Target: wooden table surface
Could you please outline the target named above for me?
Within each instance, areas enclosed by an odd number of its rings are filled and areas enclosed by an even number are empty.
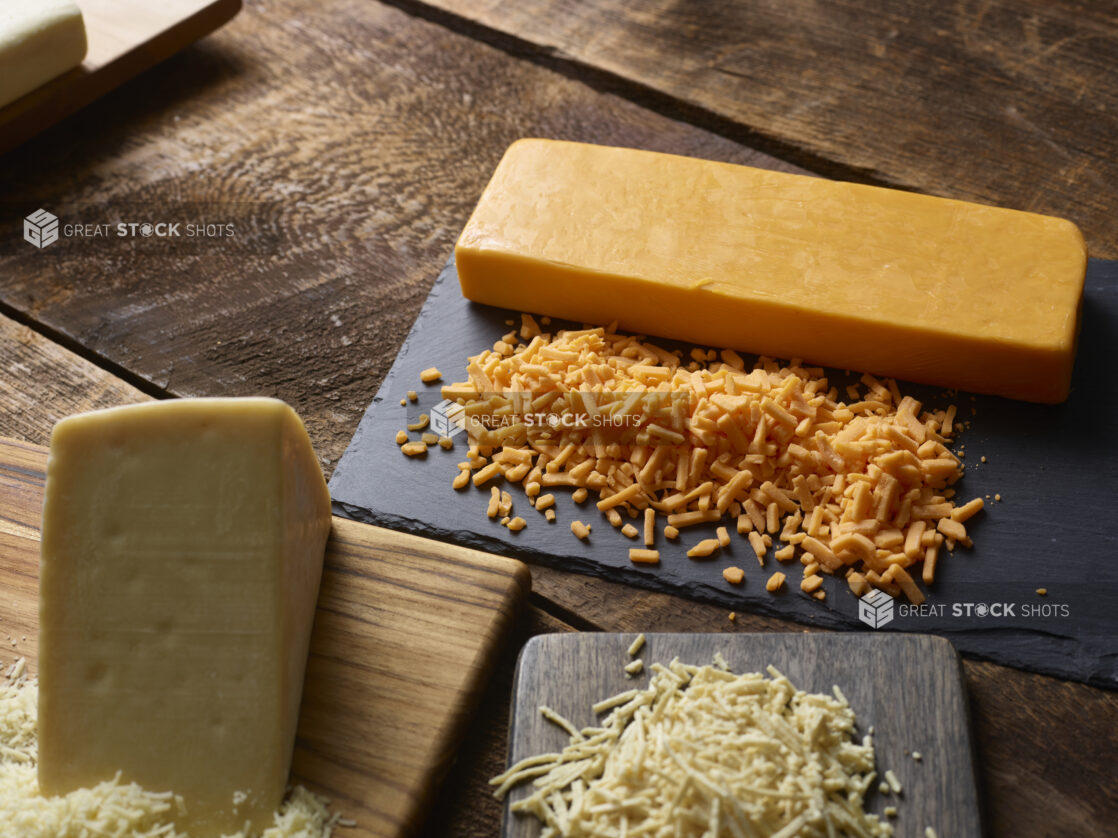
[[[77,410],[166,396],[274,395],[302,413],[328,475],[382,380],[467,216],[507,144],[526,135],[641,147],[885,185],[1071,217],[1081,226],[1093,257],[1118,257],[1118,4],[1016,0],[934,3],[624,0],[394,0],[250,0],[231,24],[0,159],[0,434],[44,443],[55,420]],[[1115,777],[1118,695],[979,661],[965,662],[989,833],[1000,836],[1111,836],[1118,812]],[[798,625],[742,615],[732,624],[723,609],[535,567],[533,598],[424,830],[427,836],[493,836],[501,817],[485,781],[503,767],[512,665],[525,638],[543,631],[788,631]],[[70,221],[236,222],[235,238],[183,241],[154,238],[69,240],[40,251],[20,239],[21,218],[41,206]]]

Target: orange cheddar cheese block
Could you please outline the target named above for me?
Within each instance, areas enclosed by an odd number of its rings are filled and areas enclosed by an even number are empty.
[[[533,139],[517,141],[507,150],[456,245],[455,256],[463,294],[476,302],[601,324],[617,321],[620,329],[681,340],[1039,402],[1060,402],[1068,396],[1086,266],[1086,249],[1080,230],[1068,220],[898,191],[639,150]]]

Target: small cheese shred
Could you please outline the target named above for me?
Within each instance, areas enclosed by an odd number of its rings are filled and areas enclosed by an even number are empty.
[[[522,783],[531,781],[532,790],[509,805],[512,812],[531,814],[544,823],[540,838],[575,836],[669,836],[701,838],[832,836],[879,838],[894,835],[893,826],[864,811],[864,796],[875,779],[873,742],[856,738],[856,715],[837,689],[834,696],[805,693],[777,671],[736,675],[718,666],[692,666],[674,660],[670,665],[652,664],[652,679],[645,690],[629,690],[595,705],[594,713],[610,712],[601,724],[580,730],[548,709],[543,714],[569,734],[569,744],[560,752],[530,756],[491,781],[498,799]]]
[[[37,682],[27,677],[25,660],[21,658],[5,672],[6,680],[0,682],[0,837],[5,838],[162,838],[189,838],[189,834],[174,829],[174,818],[184,808],[182,799],[170,792],[154,793],[134,783],[123,783],[119,776],[90,788],[79,789],[63,796],[45,797],[40,793],[37,778]],[[236,833],[222,838],[331,838],[337,827],[356,825],[330,809],[328,801],[296,785],[274,817],[273,825],[258,834]]]
[[[901,794],[903,790],[902,785],[894,772],[890,769],[885,772],[884,777],[890,788],[894,794]]]
[[[630,561],[635,564],[654,565],[658,565],[660,561],[660,554],[658,550],[645,548],[630,548],[629,553]]]
[[[640,633],[633,641],[627,649],[627,655],[631,658],[635,657],[640,651],[646,643],[646,637],[644,633]]]

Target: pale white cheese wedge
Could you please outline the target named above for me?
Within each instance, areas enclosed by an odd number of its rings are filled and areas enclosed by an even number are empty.
[[[282,799],[290,765],[325,546],[331,522],[329,491],[303,425],[291,407],[272,398],[174,400],[115,408],[63,419],[53,430],[47,473],[41,549],[38,727],[39,743],[38,781],[44,795],[59,795],[115,779],[180,796],[187,811],[169,816],[192,838],[214,838],[239,831],[247,821],[258,831],[268,826]]]
[[[12,102],[81,63],[87,52],[86,32],[81,10],[72,0],[0,0],[0,107]]]

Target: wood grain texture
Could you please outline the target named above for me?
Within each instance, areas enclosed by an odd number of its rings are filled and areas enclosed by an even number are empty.
[[[74,413],[149,400],[149,396],[118,378],[23,325],[0,315],[0,435],[40,444],[48,444],[51,429],[58,420]]]
[[[823,174],[1068,217],[1081,225],[1093,256],[1118,257],[1112,219],[1118,203],[1118,79],[1112,70],[1118,50],[1118,5],[1114,1],[962,0],[952,3],[880,3],[869,0],[759,2],[654,0],[637,4],[613,0],[530,0],[513,4],[485,0],[396,0],[400,5],[578,76],[619,80],[628,94],[738,138],[758,143]]]
[[[345,834],[358,838],[414,834],[471,718],[491,669],[530,585],[527,569],[518,562],[335,518],[328,546],[311,644],[292,771],[293,780],[329,797],[335,807],[358,824]],[[0,632],[17,641],[0,644],[0,664],[15,656],[26,656],[32,674],[36,664],[38,532],[46,459],[43,447],[0,439]]]
[[[900,812],[895,822],[899,835],[917,835],[930,825],[940,834],[976,838],[982,834],[972,759],[968,717],[958,656],[946,640],[926,635],[834,634],[650,634],[639,655],[647,669],[639,678],[627,678],[623,669],[634,634],[545,635],[528,642],[521,654],[515,687],[509,762],[537,754],[556,752],[568,743],[569,735],[540,716],[539,707],[548,706],[581,729],[601,722],[590,709],[595,702],[629,689],[647,687],[652,663],[669,664],[675,657],[687,664],[706,665],[720,651],[735,673],[764,672],[770,664],[783,672],[796,687],[812,693],[828,693],[838,684],[858,717],[859,737],[872,727],[878,776],[893,769],[905,790],[901,799],[870,793],[865,809],[881,814],[885,805],[895,805]],[[541,833],[535,818],[509,815],[505,821],[504,838],[533,838]],[[509,802],[523,798],[532,791],[530,783],[510,793]],[[918,750],[925,757],[917,763],[909,754]]]
[[[270,394],[293,404],[303,417],[328,474],[389,367],[470,211],[507,145],[521,136],[534,135],[638,146],[771,167],[793,168],[706,132],[662,117],[382,4],[360,0],[271,0],[248,3],[245,12],[211,37],[168,60],[5,158],[0,173],[0,230],[14,232],[0,237],[0,302],[102,358],[177,396]],[[42,205],[64,224],[146,220],[234,222],[237,235],[223,240],[63,239],[41,252],[19,239],[20,218]]]
[[[556,49],[558,74],[369,1],[248,0],[246,11],[229,26],[137,78],[0,161],[0,301],[86,351],[86,356],[148,383],[147,391],[197,395],[278,394],[305,415],[328,472],[383,377],[485,181],[508,141],[531,134],[653,148],[764,166],[779,165],[734,143],[625,102]],[[1068,823],[1085,836],[1109,836],[1118,817],[1118,794],[1111,779],[1118,701],[1116,695],[981,663],[966,663],[992,835],[1057,836]],[[21,217],[42,205],[69,221],[114,221],[140,213],[178,214],[186,203],[244,223],[246,236],[233,248],[182,248],[172,254],[129,241],[96,251],[35,250],[18,239]],[[725,610],[562,573],[536,571],[537,602],[586,630],[736,630]],[[495,686],[471,740],[437,806],[429,835],[474,838],[496,834],[498,821],[485,782],[505,743],[491,700],[504,703],[508,694]],[[89,404],[98,386],[108,394],[123,384],[85,362],[69,371],[47,358],[41,377],[0,364],[0,381],[21,382],[15,407],[0,399],[0,432],[45,442],[50,418]],[[968,104],[958,169],[937,186],[966,192],[973,167],[988,164],[997,177],[995,200],[1044,208],[1054,170],[1020,171],[976,143],[975,112],[997,115],[1022,98],[1013,86],[983,83],[991,105],[955,91]],[[908,129],[929,142],[875,156],[866,178],[887,180],[881,160],[953,156],[955,120],[949,117],[933,127]],[[667,95],[674,112],[709,121],[728,137],[755,138],[758,132]],[[1096,158],[1084,151],[1086,163],[1067,164],[1087,207],[1099,205],[1106,191],[1093,181]],[[884,112],[882,121],[859,122],[846,152],[859,156],[876,131],[901,119]],[[805,61],[800,69],[815,88],[825,87],[827,53]],[[1108,96],[1106,77],[1080,103],[1087,115]],[[807,98],[787,108],[788,116],[806,119],[820,107]],[[674,4],[699,21],[707,14],[702,4]],[[1099,15],[1084,6],[1084,31],[1099,27]],[[661,24],[657,5],[646,5],[649,30]],[[897,85],[918,82],[919,69],[898,76]],[[1030,150],[1037,137],[1022,123],[1021,138]],[[679,62],[670,54],[658,60],[666,73]],[[995,18],[1013,17],[1008,6],[991,7]],[[994,146],[1013,160],[1021,155],[1013,146]],[[919,14],[950,15],[952,7],[939,6]],[[559,31],[567,20],[557,15],[546,24]],[[517,15],[522,4],[503,4],[506,15]],[[860,17],[866,26],[883,17],[877,12]],[[1083,141],[1093,143],[1097,124],[1090,124]],[[923,63],[942,71],[930,50]],[[832,142],[821,122],[817,141]],[[1104,239],[1098,255],[1116,255]],[[586,41],[610,35],[587,30]],[[813,151],[800,158],[827,163]],[[785,49],[778,31],[771,48]],[[536,48],[518,41],[521,55]]]
[[[15,147],[124,82],[226,23],[241,8],[241,0],[162,0],[158,3],[129,0],[82,0],[81,7],[88,40],[87,56],[81,65],[0,109],[0,153]]]

